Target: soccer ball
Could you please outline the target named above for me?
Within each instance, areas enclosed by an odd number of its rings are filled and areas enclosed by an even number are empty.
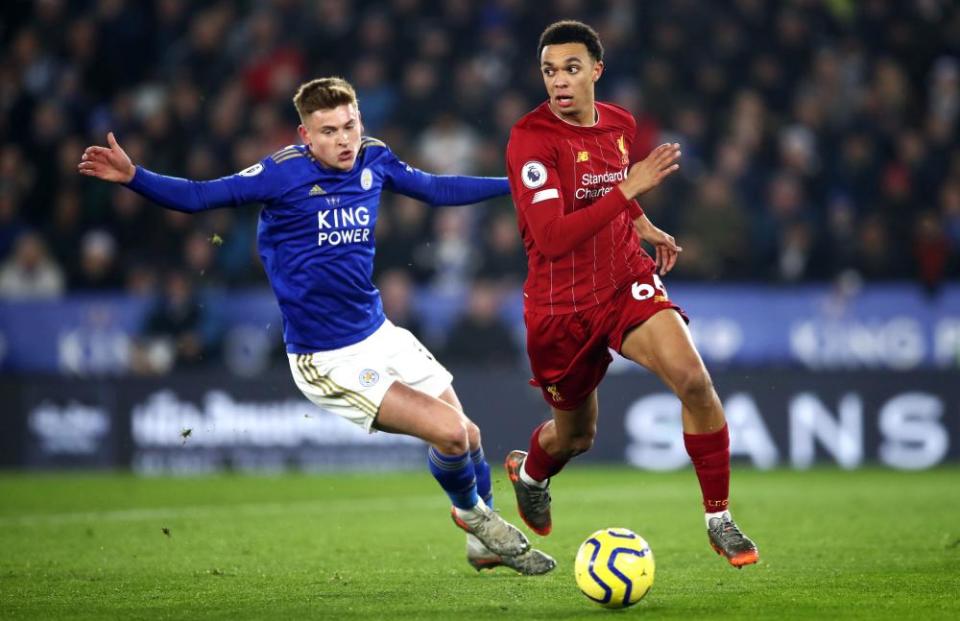
[[[642,537],[625,528],[605,528],[590,535],[580,546],[575,560],[575,577],[578,586],[585,596],[607,608],[623,608],[637,603],[648,593],[653,584],[655,568],[654,558],[650,547]]]

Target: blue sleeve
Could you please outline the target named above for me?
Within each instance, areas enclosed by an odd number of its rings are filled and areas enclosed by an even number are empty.
[[[226,206],[237,206],[270,200],[273,190],[267,163],[263,161],[236,174],[207,181],[194,181],[182,178],[160,175],[137,165],[134,177],[126,186],[163,207],[179,211],[190,213]]]
[[[384,166],[385,186],[389,189],[433,205],[462,205],[475,203],[499,196],[509,194],[509,184],[506,177],[486,177],[443,175],[432,175],[412,167],[398,159],[393,153],[389,152]]]

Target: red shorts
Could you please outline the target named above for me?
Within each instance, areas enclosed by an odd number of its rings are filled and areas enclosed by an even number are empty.
[[[609,301],[580,312],[557,315],[544,314],[533,310],[526,310],[524,316],[527,332],[527,350],[533,374],[532,385],[540,387],[544,398],[551,407],[563,410],[573,410],[580,406],[599,385],[613,359],[608,350],[620,351],[624,337],[631,330],[663,309],[674,309],[689,323],[684,311],[668,299],[667,292],[660,279],[654,272],[648,272],[617,292]]]

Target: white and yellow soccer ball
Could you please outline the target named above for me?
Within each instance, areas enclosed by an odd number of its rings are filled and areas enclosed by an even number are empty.
[[[649,591],[654,583],[655,564],[653,554],[647,542],[637,534],[625,528],[605,528],[590,535],[580,546],[575,560],[575,576],[578,587],[590,599],[608,608],[622,608],[638,603]]]

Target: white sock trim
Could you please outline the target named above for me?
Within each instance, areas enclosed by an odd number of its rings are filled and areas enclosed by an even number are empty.
[[[526,460],[525,458],[519,472],[521,481],[528,485],[540,488],[544,488],[549,484],[549,479],[539,481],[531,477],[526,470]]]
[[[718,512],[709,512],[705,513],[705,521],[708,529],[710,525],[710,520],[713,518],[718,518],[723,520],[726,515],[726,519],[732,519],[730,512],[726,510]]]

